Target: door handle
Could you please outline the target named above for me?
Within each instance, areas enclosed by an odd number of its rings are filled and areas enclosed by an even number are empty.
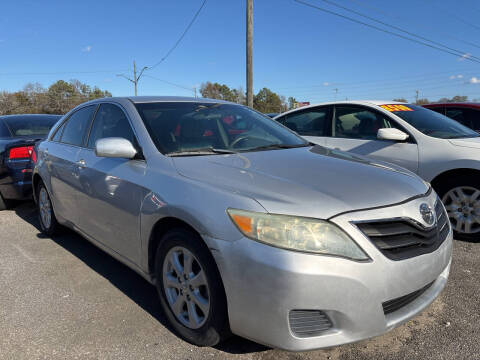
[[[77,160],[76,165],[80,168],[84,168],[86,167],[86,163],[85,160],[82,159],[78,161]]]

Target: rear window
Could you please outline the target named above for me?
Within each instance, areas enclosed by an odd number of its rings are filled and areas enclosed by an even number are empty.
[[[4,120],[10,131],[13,137],[30,136],[36,136],[45,137],[53,126],[57,122],[60,117],[52,116],[27,116],[23,117],[19,116],[15,116],[13,117],[5,118]]]
[[[11,137],[10,131],[8,129],[3,121],[3,120],[0,119],[0,138],[4,138]]]

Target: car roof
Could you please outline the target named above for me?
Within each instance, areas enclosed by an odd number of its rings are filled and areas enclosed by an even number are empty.
[[[407,104],[403,102],[383,100],[346,100],[344,101],[338,101],[319,103],[314,104],[290,110],[279,115],[275,118],[282,116],[286,114],[298,111],[316,107],[320,106],[340,104],[362,105],[369,106],[378,106],[388,104]]]
[[[218,99],[200,98],[192,97],[170,96],[129,96],[125,97],[108,97],[96,99],[88,102],[89,103],[96,103],[106,101],[123,101],[127,100],[132,102],[136,104],[139,103],[165,102],[185,102],[208,103],[215,103],[236,104],[234,103]]]

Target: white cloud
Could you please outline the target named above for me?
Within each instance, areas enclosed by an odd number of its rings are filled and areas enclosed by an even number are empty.
[[[472,77],[468,82],[468,83],[473,84],[480,84],[480,78],[474,77]]]
[[[460,57],[458,59],[459,61],[463,61],[467,59],[471,58],[471,54],[470,53],[466,53],[464,54]]]
[[[463,75],[461,74],[457,74],[459,75],[452,75],[448,78],[452,80],[455,79],[462,79],[463,77]]]
[[[84,52],[90,52],[92,48],[92,47],[93,46],[89,45],[83,48],[82,49],[81,51]]]
[[[328,82],[324,82],[323,84],[324,86],[328,86],[331,84]]]

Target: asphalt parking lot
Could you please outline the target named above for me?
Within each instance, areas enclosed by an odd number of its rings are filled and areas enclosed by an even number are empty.
[[[480,359],[480,243],[455,242],[452,270],[446,290],[424,313],[406,324],[381,337],[354,344],[329,349],[303,353],[292,353],[267,348],[249,341],[236,337],[215,348],[197,348],[179,339],[166,325],[157,300],[155,289],[135,273],[72,232],[67,231],[62,235],[53,239],[43,237],[39,232],[34,206],[20,203],[15,210],[0,212],[0,359],[239,359]]]

